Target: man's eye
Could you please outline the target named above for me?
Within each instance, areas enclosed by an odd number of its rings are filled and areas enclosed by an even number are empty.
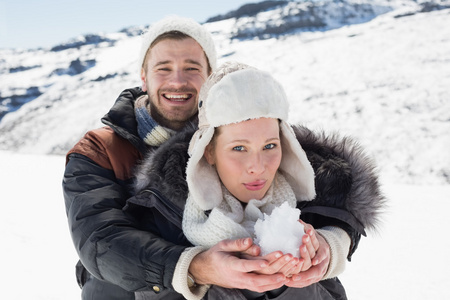
[[[244,147],[242,146],[237,146],[232,148],[234,149],[232,150],[239,151],[243,151],[244,149]]]

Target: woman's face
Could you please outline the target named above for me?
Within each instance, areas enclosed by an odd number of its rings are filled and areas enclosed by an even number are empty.
[[[271,118],[259,118],[228,125],[220,126],[216,131],[214,140],[205,148],[205,157],[210,165],[214,165],[222,182],[229,191],[233,195],[240,201],[247,203],[252,199],[261,200],[264,196],[272,183],[280,164],[282,155],[280,137],[279,120]]]

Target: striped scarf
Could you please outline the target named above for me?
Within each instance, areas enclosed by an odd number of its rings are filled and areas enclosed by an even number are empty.
[[[139,135],[147,145],[154,146],[159,146],[166,141],[173,135],[174,135],[175,131],[160,125],[151,117],[150,112],[150,104],[149,100],[148,95],[143,95],[136,100],[135,105],[135,112],[137,123],[137,129]]]

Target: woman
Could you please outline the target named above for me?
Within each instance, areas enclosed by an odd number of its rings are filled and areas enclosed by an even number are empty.
[[[285,94],[281,86],[268,74],[241,64],[228,63],[211,75],[202,88],[199,104],[199,128],[192,137],[192,130],[177,135],[162,148],[148,158],[137,175],[137,192],[141,194],[150,193],[150,197],[137,197],[131,200],[127,209],[141,219],[143,230],[159,230],[178,243],[195,245],[183,254],[177,265],[172,283],[175,289],[189,299],[266,299],[346,299],[345,291],[336,276],[343,271],[346,257],[350,258],[355,249],[361,234],[365,234],[364,227],[373,227],[376,221],[375,214],[380,201],[375,178],[369,165],[360,173],[368,174],[375,187],[375,191],[369,191],[367,195],[375,199],[370,212],[357,207],[353,210],[352,185],[352,166],[336,155],[335,148],[343,145],[328,145],[300,127],[292,129],[286,122],[289,109]],[[301,249],[302,260],[290,258],[290,264],[282,264],[287,255],[280,257],[279,253],[271,253],[266,256],[279,272],[293,278],[301,271],[308,268],[318,246],[318,239],[325,238],[331,249],[331,261],[323,280],[303,288],[291,288],[289,283],[279,289],[263,293],[244,290],[227,289],[216,286],[188,286],[185,279],[193,254],[222,240],[254,236],[253,225],[265,213],[269,213],[283,202],[302,209],[302,218],[318,228],[319,235],[309,226],[308,235],[302,238],[306,243]],[[167,210],[167,206],[184,208],[183,217],[170,215],[171,224],[162,226],[158,219]],[[190,156],[186,171],[189,194],[186,201],[187,192],[184,180],[184,167],[188,158],[185,153],[188,141]],[[308,158],[297,140],[302,134],[309,151]],[[141,210],[141,206],[156,207],[151,213]],[[357,179],[364,176],[355,171]]]

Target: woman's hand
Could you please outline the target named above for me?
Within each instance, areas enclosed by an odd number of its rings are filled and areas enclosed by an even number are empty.
[[[319,241],[317,237],[317,234],[312,225],[306,223],[300,220],[299,220],[304,226],[305,235],[302,238],[302,244],[300,247],[300,256],[303,261],[302,267],[301,271],[307,271],[310,267],[314,265],[314,259],[319,248]]]
[[[290,254],[283,255],[281,251],[276,251],[259,258],[265,259],[268,263],[267,267],[254,271],[254,273],[263,274],[273,274],[280,273],[286,276],[289,281],[285,284],[286,286],[300,288],[308,286],[321,280],[327,271],[330,260],[330,249],[328,244],[323,237],[318,234],[314,229],[312,225],[300,221],[304,226],[305,235],[302,238],[302,244],[300,247],[300,259],[294,257]],[[246,259],[252,259],[249,255]]]
[[[315,235],[318,241],[319,245],[318,249],[312,258],[310,257],[311,266],[305,270],[291,276],[289,282],[285,284],[286,286],[300,288],[308,286],[321,280],[325,274],[328,268],[330,261],[330,248],[328,244],[323,237],[316,233]]]
[[[267,261],[269,265],[265,268],[253,272],[259,274],[273,274],[280,273],[288,277],[290,277],[300,272],[308,270],[313,264],[313,260],[319,247],[319,242],[315,231],[312,225],[311,225],[299,220],[304,226],[305,235],[302,236],[302,244],[299,250],[300,258],[295,257],[291,254],[284,254],[280,251],[273,252],[261,257],[257,259],[263,259]],[[246,255],[242,258],[249,259],[255,259],[257,258],[250,255]]]

